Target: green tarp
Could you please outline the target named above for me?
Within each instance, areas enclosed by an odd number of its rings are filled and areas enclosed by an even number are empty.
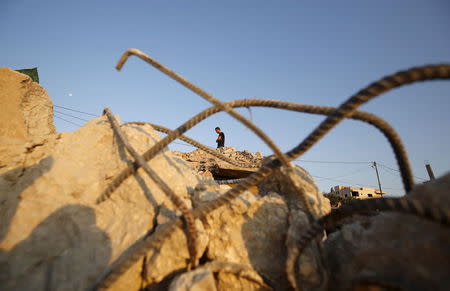
[[[38,72],[37,68],[29,68],[31,69],[27,69],[15,70],[20,73],[28,75],[34,82],[39,83],[39,79]]]

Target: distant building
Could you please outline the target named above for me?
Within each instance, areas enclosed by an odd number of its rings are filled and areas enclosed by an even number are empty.
[[[331,194],[339,196],[345,198],[368,199],[373,198],[380,198],[387,192],[380,192],[378,189],[366,187],[361,187],[359,188],[347,186],[339,186],[341,185],[331,188],[330,194]]]

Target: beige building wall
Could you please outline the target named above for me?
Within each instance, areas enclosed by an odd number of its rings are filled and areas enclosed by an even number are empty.
[[[375,198],[379,198],[383,197],[381,196],[387,193],[384,192],[380,193],[379,189],[372,188],[366,187],[362,187],[356,188],[358,187],[343,186],[339,185],[332,188],[330,194],[338,195],[339,196],[345,198],[366,199]]]

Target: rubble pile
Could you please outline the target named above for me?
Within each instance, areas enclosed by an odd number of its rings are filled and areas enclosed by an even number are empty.
[[[233,160],[242,164],[242,167],[233,166],[226,162],[221,160],[202,150],[198,149],[188,153],[185,153],[176,151],[172,151],[173,154],[181,158],[189,164],[199,175],[206,176],[220,176],[221,172],[226,169],[229,170],[243,170],[247,169],[247,172],[251,172],[260,167],[263,159],[261,152],[258,152],[254,154],[246,150],[242,151],[238,151],[233,147],[225,147],[216,149],[216,151]]]
[[[124,181],[105,202],[97,203],[97,198],[119,173],[134,161],[116,137],[106,117],[95,118],[74,132],[54,132],[52,104],[44,89],[26,76],[8,69],[0,69],[0,101],[8,117],[1,117],[0,150],[0,290],[91,290],[104,276],[112,271],[118,258],[133,251],[136,243],[158,234],[159,229],[181,214],[158,186],[141,170]],[[313,213],[304,212],[297,193],[282,169],[278,169],[259,186],[261,190],[258,195],[246,191],[230,202],[194,222],[198,234],[196,246],[199,266],[188,272],[189,253],[184,228],[178,228],[155,249],[150,249],[109,286],[107,290],[291,290],[286,273],[286,260],[303,232],[311,225],[310,221],[330,213],[330,201],[322,195],[310,175],[300,167],[296,167],[294,177],[304,191]],[[358,287],[379,287],[392,286],[399,289],[444,290],[450,285],[450,233],[445,226],[419,218],[397,213],[383,213],[361,222],[357,221],[331,233],[317,237],[296,262],[295,273],[302,285],[301,290],[347,290]],[[234,172],[242,174],[256,170],[262,160],[262,155],[223,147],[217,151],[246,164],[250,168],[236,168],[199,150],[189,153],[162,151],[148,163],[153,171],[193,210],[221,196],[231,188],[204,177],[206,172],[221,179]],[[414,199],[431,202],[449,208],[450,174],[438,180],[416,188],[410,196]],[[150,125],[123,125],[122,129],[135,150],[142,154],[161,138]]]

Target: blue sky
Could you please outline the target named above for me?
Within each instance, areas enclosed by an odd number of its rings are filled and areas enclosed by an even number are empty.
[[[0,5],[0,66],[18,69],[38,66],[41,83],[48,91],[54,104],[100,115],[104,107],[108,107],[124,121],[147,121],[175,128],[210,104],[138,59],[132,57],[120,73],[113,68],[123,52],[129,48],[139,48],[221,100],[252,98],[276,99],[307,104],[337,106],[361,88],[385,75],[414,66],[432,63],[450,62],[450,1],[436,1],[173,1],[47,1],[1,0]],[[425,162],[432,163],[436,177],[450,171],[450,82],[436,81],[412,85],[391,91],[361,108],[385,119],[399,132],[408,150],[415,176],[426,179]],[[391,194],[402,195],[403,191],[394,156],[386,140],[378,131],[357,121],[345,121],[297,161],[313,175],[324,192],[336,184],[377,185],[375,173],[368,162],[375,161],[384,166],[380,170],[382,186]],[[284,151],[291,149],[313,130],[324,117],[271,109],[253,108],[250,114],[247,109],[239,110],[268,133]],[[185,134],[214,148],[216,135],[213,129],[219,125],[226,134],[226,144],[241,150],[260,151],[266,155],[272,153],[256,136],[226,114],[218,113]],[[81,125],[85,122],[55,112],[55,123],[59,131],[75,131],[78,127],[59,118],[63,118]],[[182,144],[173,144],[172,149],[189,151],[194,149]],[[92,117],[57,109],[81,118]]]

